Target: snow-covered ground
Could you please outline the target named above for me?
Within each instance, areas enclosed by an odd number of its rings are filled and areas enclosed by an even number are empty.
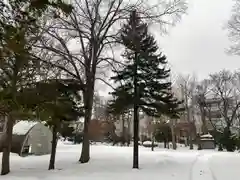
[[[56,171],[48,171],[49,155],[43,156],[32,156],[22,158],[13,154],[11,156],[11,173],[8,175],[0,177],[1,180],[83,180],[130,180],[134,179],[139,180],[160,180],[229,180],[239,180],[240,154],[236,153],[219,152],[211,150],[204,150],[200,151],[194,150],[189,150],[183,147],[176,151],[156,148],[154,152],[149,148],[140,147],[140,170],[132,170],[132,147],[115,147],[103,145],[92,145],[91,150],[91,161],[87,164],[79,164],[77,161],[80,155],[81,145],[68,145],[60,143],[58,146],[56,161]]]

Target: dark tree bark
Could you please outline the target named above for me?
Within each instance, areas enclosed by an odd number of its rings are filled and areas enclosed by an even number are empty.
[[[133,168],[134,168],[138,169],[139,167],[139,151],[138,147],[139,133],[139,122],[138,111],[138,107],[136,103],[135,102],[134,109],[134,134],[133,141],[134,145],[133,152]]]
[[[52,140],[51,156],[50,157],[49,167],[48,169],[50,170],[55,169],[55,159],[56,155],[57,139],[57,131],[58,133],[57,129],[57,125],[53,125],[52,130],[53,135]]]
[[[165,137],[164,138],[164,148],[167,148],[167,141]]]
[[[10,171],[10,156],[12,140],[12,135],[14,120],[12,116],[10,115],[9,115],[7,120],[6,131],[4,135],[3,146],[2,163],[1,175],[5,175],[9,173]]]
[[[189,128],[188,135],[189,145],[189,149],[192,150],[193,150],[193,138],[192,140],[193,136],[193,126],[192,122],[189,122],[190,127]]]
[[[128,132],[127,138],[128,136],[127,143],[128,148],[129,147],[131,142],[132,136],[131,131],[130,118],[130,112],[128,112],[127,122],[128,124],[128,130],[127,134]]]
[[[133,152],[133,168],[139,169],[139,151],[138,147],[139,135],[139,111],[138,113],[139,108],[138,101],[139,101],[138,92],[138,72],[137,74],[138,66],[138,55],[136,51],[135,55],[134,70],[134,99],[134,121],[133,128],[134,134],[133,141],[134,145]],[[133,11],[133,27],[135,27],[136,19],[136,13],[137,12]]]
[[[122,117],[122,139],[123,137],[122,146],[126,145],[125,144],[125,140],[126,142],[127,138],[125,131],[125,117],[123,113],[121,117]]]
[[[85,115],[84,126],[84,133],[82,145],[81,155],[79,161],[79,162],[83,163],[87,163],[90,159],[90,145],[88,131],[88,126],[90,119],[91,118],[87,115]],[[88,112],[87,114],[89,114]]]
[[[189,144],[190,148],[189,146],[190,150],[193,150],[193,146],[192,137],[192,130],[190,130],[189,140]]]
[[[170,148],[169,145],[169,139],[167,137],[167,148],[169,149]]]
[[[176,138],[175,133],[175,129],[173,123],[173,122],[171,122],[172,124],[171,125],[171,129],[172,141],[173,149],[176,150],[177,149]],[[172,121],[174,120],[170,120]]]
[[[208,132],[208,130],[206,120],[206,112],[203,106],[204,105],[200,105],[201,118],[202,122],[202,130],[203,134],[207,134]]]
[[[87,163],[90,159],[90,148],[89,135],[88,130],[89,124],[91,120],[92,112],[93,101],[94,87],[90,88],[90,86],[87,91],[84,92],[84,98],[85,110],[84,129],[84,133],[82,147],[81,155],[79,161],[82,163]],[[94,86],[94,84],[91,84],[91,86]]]
[[[154,131],[152,134],[152,145],[151,150],[154,151],[155,140],[154,135]]]

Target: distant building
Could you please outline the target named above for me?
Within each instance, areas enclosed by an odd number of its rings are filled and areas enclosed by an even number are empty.
[[[226,126],[226,122],[223,115],[223,108],[224,110],[223,101],[219,98],[215,98],[211,97],[213,98],[208,98],[203,102],[205,103],[204,106],[205,114],[207,129],[210,131],[215,130],[215,128],[219,130],[223,130]],[[227,108],[227,114],[229,118],[231,118],[233,114],[232,115],[234,107],[235,109],[235,104],[234,98],[230,98],[227,100],[229,105]],[[237,117],[237,115],[233,120],[232,131],[238,133],[239,129],[239,121]],[[201,114],[199,110],[198,110],[195,114],[195,118],[200,119],[200,124],[202,127]],[[237,114],[239,114],[239,110],[238,109]]]
[[[98,95],[94,97],[93,108],[93,117],[91,118],[99,120],[104,120],[106,116],[105,117],[106,113],[107,101],[104,96],[100,96]]]
[[[151,138],[151,132],[150,127],[152,119],[152,118],[142,113],[139,116],[139,138],[141,139],[142,136],[144,136],[148,138]],[[133,136],[133,117],[132,114],[128,123],[126,120],[124,126],[126,130],[130,135],[132,138]],[[116,132],[117,135],[120,136],[122,132],[123,124],[122,125],[123,121],[120,119],[114,123],[116,128],[115,132]]]

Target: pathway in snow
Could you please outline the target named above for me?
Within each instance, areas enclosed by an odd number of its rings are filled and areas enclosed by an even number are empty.
[[[203,152],[200,151],[200,152],[196,157],[192,164],[189,174],[189,180],[218,180],[215,175],[211,167],[210,160],[215,154],[216,156],[216,152],[209,153]]]

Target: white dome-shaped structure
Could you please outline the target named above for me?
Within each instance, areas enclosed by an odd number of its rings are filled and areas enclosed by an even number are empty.
[[[39,155],[50,154],[51,152],[52,133],[49,128],[44,125],[44,124],[40,122],[26,121],[20,121],[15,124],[13,128],[12,147],[11,152],[16,153],[17,153],[21,156],[25,156],[31,154],[35,155]]]

